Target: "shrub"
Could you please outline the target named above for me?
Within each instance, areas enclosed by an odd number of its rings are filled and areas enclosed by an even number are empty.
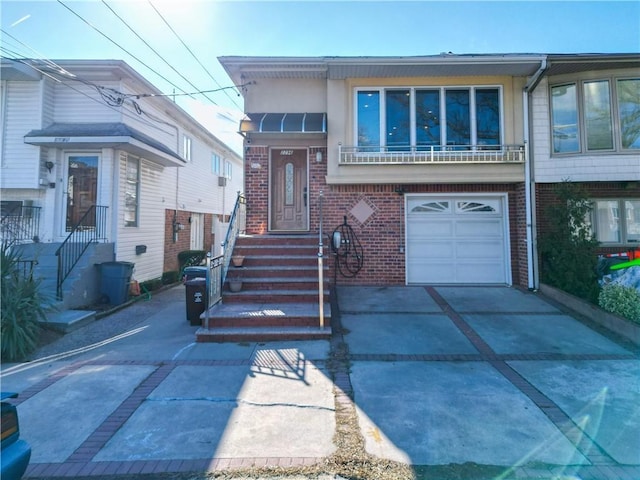
[[[149,292],[154,291],[162,287],[163,283],[161,278],[157,278],[149,280],[140,283],[140,287],[142,292]]]
[[[178,282],[180,278],[179,273],[178,271],[167,271],[163,273],[162,278],[162,284],[165,285],[170,285]]]
[[[600,307],[607,311],[611,312],[638,323],[640,323],[640,292],[634,288],[616,284],[610,284],[603,287],[599,296],[599,303]]]
[[[179,252],[177,256],[178,257],[179,267],[181,273],[185,267],[201,265],[206,257],[207,252],[203,250],[184,250],[186,251]]]
[[[545,212],[549,227],[540,235],[539,245],[541,276],[543,282],[594,303],[598,301],[599,286],[597,282],[597,260],[596,249],[599,243],[594,238],[587,219],[593,205],[579,185],[566,181],[557,185],[555,192],[558,201],[547,208]]]
[[[0,254],[2,278],[0,299],[1,305],[0,333],[1,341],[1,357],[3,361],[15,361],[22,360],[36,348],[39,335],[41,330],[39,320],[46,321],[45,303],[46,299],[41,293],[40,280],[33,278],[29,273],[25,275],[21,268],[21,257],[11,249],[11,244],[4,242],[0,248]]]

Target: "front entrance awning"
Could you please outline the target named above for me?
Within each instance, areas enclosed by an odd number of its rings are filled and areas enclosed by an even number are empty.
[[[24,140],[27,144],[57,148],[80,148],[84,149],[117,148],[168,167],[182,166],[188,162],[162,143],[123,123],[55,123],[44,129],[31,131],[25,135]]]
[[[327,131],[327,126],[326,113],[247,113],[245,117],[240,123],[240,133],[244,135],[249,133],[286,134],[317,134],[326,135]]]

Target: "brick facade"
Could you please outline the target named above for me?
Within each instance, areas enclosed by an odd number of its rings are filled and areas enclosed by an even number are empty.
[[[399,190],[409,193],[440,193],[444,194],[463,193],[507,193],[509,206],[508,218],[510,235],[512,279],[515,285],[527,287],[527,258],[524,184],[422,184],[408,185],[386,184],[330,185],[325,184],[327,150],[323,148],[309,148],[310,233],[317,233],[319,226],[318,195],[323,190],[323,223],[324,243],[328,245],[330,237],[334,230],[342,224],[345,216],[363,248],[365,262],[362,269],[355,278],[335,277],[334,255],[328,254],[324,261],[329,264],[331,281],[335,278],[338,284],[385,285],[405,285],[405,224],[404,199]],[[247,206],[247,234],[268,234],[268,194],[269,148],[262,146],[252,146],[246,149],[245,174]],[[349,211],[362,200],[375,212],[361,224]],[[319,163],[314,160],[317,149],[323,152],[323,161]]]
[[[179,270],[178,253],[190,249],[190,235],[189,220],[192,213],[186,211],[165,209],[164,252],[164,257],[163,272],[172,271]],[[213,214],[204,214],[204,244],[203,249],[209,251],[215,241],[215,236],[212,232]],[[176,241],[174,241],[173,227],[174,217],[176,222],[185,226],[184,230],[178,232]]]

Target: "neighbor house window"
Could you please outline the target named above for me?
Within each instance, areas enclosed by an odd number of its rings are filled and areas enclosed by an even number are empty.
[[[221,160],[220,156],[214,153],[212,153],[211,160],[211,169],[213,174],[220,175],[221,171]]]
[[[617,96],[618,112],[620,124],[621,143],[622,149],[640,149],[640,79],[626,79],[617,81]]]
[[[435,87],[395,88],[359,90],[356,93],[356,125],[357,145],[363,150],[372,150],[383,146],[388,150],[406,150],[414,146],[419,150],[442,146],[467,148],[485,146],[500,145],[502,140],[501,117],[501,90],[496,87],[461,87],[457,88]]]
[[[125,227],[134,227],[138,226],[139,210],[139,198],[140,176],[140,160],[128,155],[126,165],[125,192],[124,221]]]
[[[591,220],[594,233],[597,240],[602,243],[607,244],[640,244],[640,199],[604,199],[602,200],[594,200],[594,207],[591,213]]]
[[[577,99],[576,92],[576,86],[573,84],[552,87],[551,92],[553,149],[554,153],[567,153],[579,151]]]
[[[232,176],[233,165],[232,164],[230,161],[226,161],[225,164],[225,177],[230,180],[231,180]]]
[[[640,150],[640,79],[619,79],[615,81],[608,79],[600,79],[562,85],[551,86],[551,115],[553,146],[553,152],[558,154],[587,152]],[[617,115],[617,121],[613,120]]]
[[[191,162],[192,158],[192,142],[191,138],[185,135],[183,137],[183,155],[184,159],[188,162]]]

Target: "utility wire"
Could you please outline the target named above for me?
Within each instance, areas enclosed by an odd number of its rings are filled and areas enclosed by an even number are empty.
[[[171,26],[165,18],[158,10],[153,4],[151,0],[147,0],[149,4],[181,43],[212,80],[218,87],[223,88],[220,84],[213,76],[208,70],[201,62],[198,58],[177,33]],[[232,96],[230,96],[225,90],[225,93],[234,105],[241,111],[242,109],[235,100]]]
[[[181,91],[186,94],[187,92],[179,86],[175,84],[151,67],[116,42],[80,15],[68,6],[61,0],[57,0],[58,4],[59,3],[98,33],[115,45],[144,66],[157,75],[173,86]]]
[[[102,0],[102,2],[124,25],[168,66],[184,80],[195,89],[200,90],[196,86],[172,65],[157,51],[128,24],[112,7],[107,4],[105,0]],[[205,91],[199,91],[193,94],[187,93],[181,95],[188,95],[192,97],[196,94],[201,94],[216,106],[218,104],[208,96],[205,94],[216,90],[209,90]],[[157,95],[143,95],[146,96],[159,96]]]
[[[71,77],[74,75],[72,74],[51,60],[47,59],[42,53],[36,50],[30,46],[24,43],[3,29],[0,29],[3,35],[8,37],[12,39],[16,42],[34,53],[38,56],[38,59],[49,65],[52,68],[59,71],[61,74],[65,74]]]

